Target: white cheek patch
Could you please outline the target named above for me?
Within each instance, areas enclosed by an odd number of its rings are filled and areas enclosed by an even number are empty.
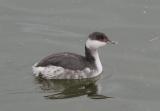
[[[92,40],[88,39],[86,43],[87,48],[93,49],[97,49],[98,48],[106,45],[106,43],[105,42],[101,42],[96,40]]]

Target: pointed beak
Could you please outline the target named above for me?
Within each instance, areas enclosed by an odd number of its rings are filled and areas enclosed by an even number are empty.
[[[118,43],[119,42],[109,40],[108,43],[110,44],[117,45]]]

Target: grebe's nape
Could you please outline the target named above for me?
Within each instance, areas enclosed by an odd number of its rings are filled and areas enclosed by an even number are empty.
[[[104,46],[108,43],[110,43],[114,44],[104,33],[98,32],[94,32],[90,34],[87,41],[86,40],[85,49],[85,56],[82,56],[74,53],[66,52],[59,53],[50,55],[41,60],[40,62],[35,64],[32,68],[33,68],[33,72],[35,75],[35,76],[39,77],[39,76],[46,79],[77,79],[92,78],[97,76],[100,75],[103,69],[102,66],[97,49]]]

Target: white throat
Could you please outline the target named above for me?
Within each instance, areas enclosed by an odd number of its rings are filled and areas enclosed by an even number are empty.
[[[95,64],[97,69],[96,73],[93,75],[95,76],[99,75],[102,71],[103,70],[101,62],[99,57],[98,50],[97,49],[101,47],[106,45],[106,43],[104,42],[102,42],[95,40],[88,39],[86,42],[86,46],[89,50],[90,48],[91,53],[95,60]]]
[[[99,56],[98,51],[97,50],[93,50],[91,51],[93,58],[94,56],[95,61],[96,69],[97,67],[97,72],[95,76],[101,73],[103,69]]]

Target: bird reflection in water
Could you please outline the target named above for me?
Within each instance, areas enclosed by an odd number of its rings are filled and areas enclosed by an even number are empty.
[[[38,84],[40,84],[40,88],[45,92],[49,93],[50,95],[43,96],[47,99],[63,99],[77,97],[86,95],[88,98],[95,99],[104,99],[111,98],[113,97],[109,97],[99,94],[98,95],[99,90],[96,84],[96,81],[100,78],[98,77],[89,79],[75,80],[47,80],[39,77],[35,79]]]

